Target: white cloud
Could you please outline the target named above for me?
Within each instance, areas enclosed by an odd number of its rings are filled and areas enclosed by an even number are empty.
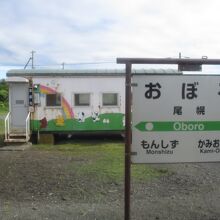
[[[218,11],[220,2],[216,0],[211,1],[197,0],[153,0],[149,1],[143,0],[80,0],[82,1],[70,0],[65,1],[57,0],[21,0],[19,1],[11,0],[0,2],[0,25],[1,29],[0,36],[0,56],[2,64],[25,64],[30,54],[31,49],[37,51],[36,56],[36,62],[39,64],[49,64],[65,62],[68,63],[88,61],[113,60],[120,56],[131,57],[172,57],[177,56],[180,51],[186,56],[195,57],[200,57],[206,55],[211,58],[219,58],[220,50],[220,44],[218,44],[220,37],[220,16]],[[6,53],[1,47],[10,52]]]

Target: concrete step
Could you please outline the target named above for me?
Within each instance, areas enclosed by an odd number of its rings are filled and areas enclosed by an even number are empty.
[[[23,138],[16,138],[14,139],[10,138],[3,141],[6,143],[26,143],[27,142],[25,137],[25,139]]]
[[[26,139],[26,136],[25,135],[19,136],[13,136],[9,135],[8,139]]]
[[[24,140],[25,139],[26,141],[26,136],[9,136],[8,139],[11,140]]]
[[[24,133],[11,133],[10,132],[9,137],[25,137],[27,135]]]

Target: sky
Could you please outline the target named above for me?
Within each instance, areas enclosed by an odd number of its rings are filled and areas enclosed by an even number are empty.
[[[161,58],[170,57],[177,58],[180,51],[183,57],[198,58],[205,56],[209,58],[220,58],[220,0],[214,0],[210,1],[204,0],[95,0],[67,0],[63,1],[59,0],[0,0],[0,78],[5,78],[5,73],[8,69],[23,68],[31,55],[32,50],[36,51],[34,57],[35,68],[62,68],[61,63],[65,62],[65,68],[122,68],[124,67],[115,63],[117,57],[142,57],[149,58],[156,57]]]

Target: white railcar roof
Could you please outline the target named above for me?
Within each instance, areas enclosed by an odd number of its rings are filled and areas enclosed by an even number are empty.
[[[124,76],[125,74],[125,69],[13,69],[8,71],[6,75],[9,77],[14,76],[29,76],[33,77],[38,76],[44,76],[48,77],[53,76],[53,77],[60,76],[58,77],[84,76]],[[167,74],[178,75],[182,73],[177,70],[173,69],[132,69],[132,74],[137,74],[137,75],[141,74],[146,75],[151,74],[149,75],[156,74]]]
[[[13,83],[17,82],[15,83],[28,83],[29,82],[28,79],[21,77],[10,77],[6,79],[6,82],[10,83],[14,82]]]

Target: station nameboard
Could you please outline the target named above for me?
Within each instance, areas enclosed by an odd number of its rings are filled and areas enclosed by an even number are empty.
[[[133,85],[132,90],[133,95],[132,114],[132,145],[131,149],[132,153],[131,159],[133,163],[166,163],[189,162],[209,162],[220,161],[220,75],[181,75],[133,75],[132,80]]]

